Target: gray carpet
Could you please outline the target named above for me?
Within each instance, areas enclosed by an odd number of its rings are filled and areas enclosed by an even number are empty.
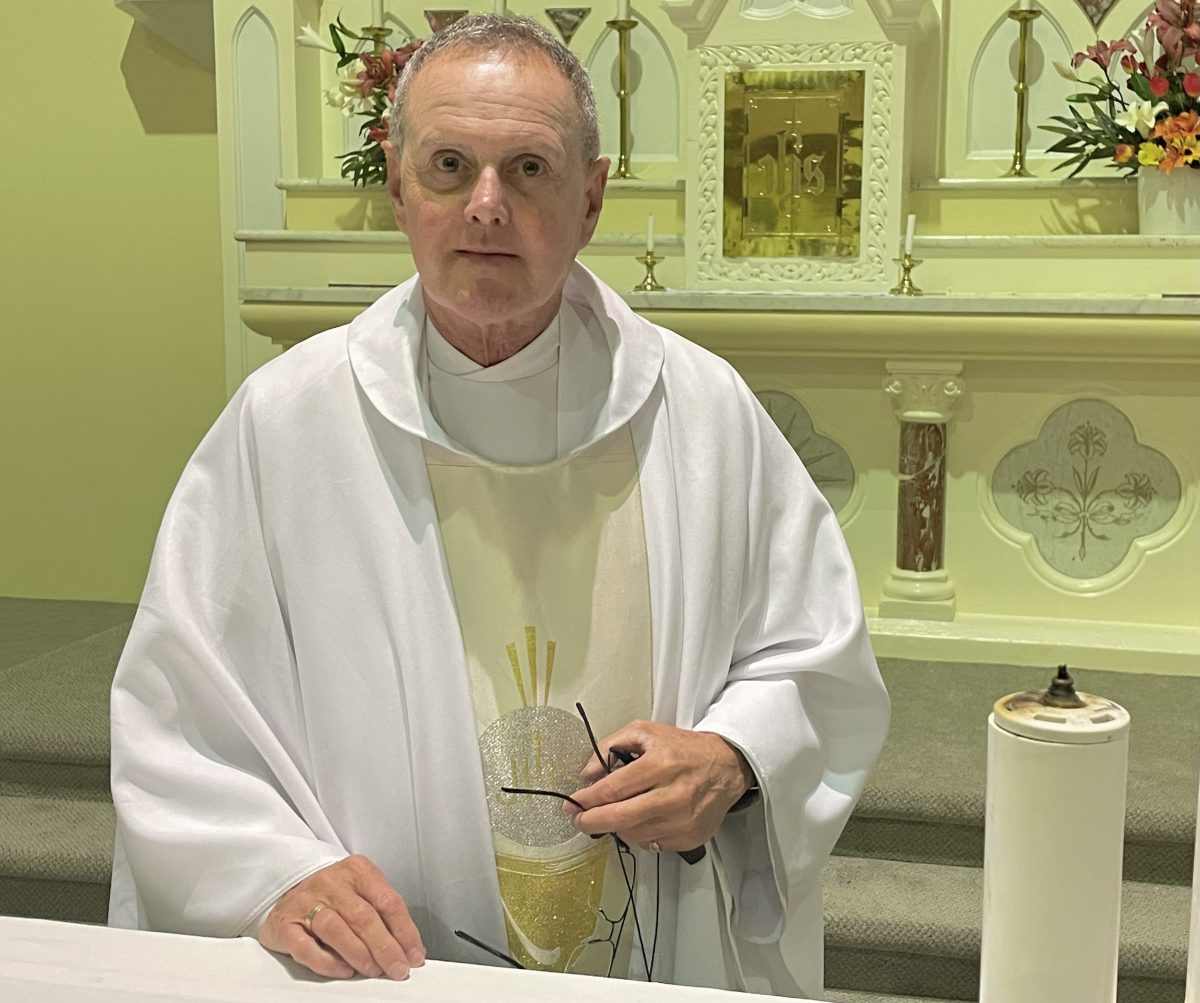
[[[27,599],[0,597],[0,669],[19,663],[92,635],[118,624],[131,622],[137,606],[127,604],[70,600]]]
[[[969,866],[982,865],[987,716],[996,700],[1014,691],[1046,688],[1053,670],[991,665],[881,660],[881,668],[893,701],[893,729],[838,850],[846,854]],[[1162,883],[1190,884],[1200,766],[1200,679],[1078,669],[1077,689],[1111,698],[1129,710],[1131,718],[1126,834],[1126,878]]]
[[[919,1000],[969,1001],[977,998],[987,715],[996,699],[1017,690],[1045,688],[1054,669],[885,660],[881,666],[894,702],[893,731],[826,874],[826,980],[833,1003],[915,1003]],[[114,823],[108,797],[108,689],[134,609],[125,605],[0,599],[0,913],[103,922]],[[1077,671],[1079,688],[1113,698],[1132,713],[1119,1003],[1178,1003],[1182,1000],[1200,746],[1200,679]]]

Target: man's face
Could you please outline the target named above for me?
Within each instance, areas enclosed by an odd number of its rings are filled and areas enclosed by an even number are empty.
[[[443,51],[422,68],[406,94],[404,144],[400,154],[388,144],[389,189],[398,227],[408,235],[429,312],[442,330],[452,327],[464,333],[480,328],[536,334],[552,320],[573,258],[590,238],[598,221],[608,169],[607,158],[584,166],[577,108],[569,83],[549,60],[540,54],[485,53],[463,48]]]

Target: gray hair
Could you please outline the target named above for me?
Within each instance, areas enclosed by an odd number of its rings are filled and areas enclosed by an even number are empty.
[[[486,53],[509,52],[521,54],[542,53],[556,66],[570,85],[578,107],[580,132],[585,165],[594,162],[599,156],[599,131],[595,97],[589,76],[579,59],[546,29],[528,17],[482,13],[465,16],[433,35],[411,56],[399,79],[389,119],[389,138],[399,152],[403,145],[404,102],[413,78],[427,62],[443,50],[469,47]]]

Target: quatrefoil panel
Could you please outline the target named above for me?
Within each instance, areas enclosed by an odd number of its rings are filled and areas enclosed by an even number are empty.
[[[835,513],[840,512],[850,499],[855,483],[855,470],[850,456],[840,444],[816,431],[811,417],[801,402],[786,392],[774,390],[756,391],[756,397],[801,459],[817,487],[825,497]]]
[[[1182,484],[1177,470],[1162,453],[1138,441],[1130,419],[1116,407],[1102,400],[1082,399],[1060,406],[1047,418],[1036,439],[1016,447],[1004,456],[993,473],[991,491],[998,512],[1010,525],[1033,536],[1040,556],[1051,568],[1072,579],[1094,579],[1114,571],[1121,564],[1136,540],[1161,530],[1179,508]]]

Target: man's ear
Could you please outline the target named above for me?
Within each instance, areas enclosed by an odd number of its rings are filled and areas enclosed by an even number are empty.
[[[588,169],[585,191],[585,214],[582,221],[580,250],[591,240],[599,220],[611,162],[608,157],[600,157]]]
[[[401,154],[390,140],[385,140],[380,144],[386,156],[387,170],[387,187],[397,227],[402,232],[407,232],[406,225],[406,213],[401,190]]]

